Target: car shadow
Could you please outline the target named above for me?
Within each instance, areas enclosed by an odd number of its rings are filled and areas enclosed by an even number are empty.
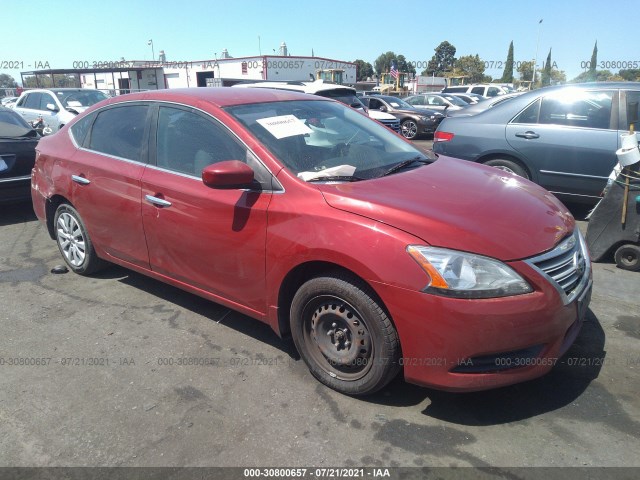
[[[477,426],[496,425],[524,420],[542,414],[558,410],[570,405],[583,395],[593,380],[597,378],[606,359],[604,331],[594,313],[589,310],[581,331],[573,345],[548,374],[540,378],[519,384],[481,392],[461,393],[446,392],[410,385],[398,378],[382,391],[375,395],[362,398],[368,402],[400,407],[419,405],[428,399],[429,403],[421,413],[427,416],[460,425]]]
[[[146,276],[119,266],[113,265],[91,276],[95,278],[102,279],[116,279],[120,282],[143,291],[157,297],[163,301],[173,304],[209,319],[214,322],[222,324],[240,333],[251,337],[272,347],[276,348],[295,360],[300,358],[291,340],[280,338],[267,324],[219,304]]]
[[[25,202],[6,204],[2,204],[0,207],[0,226],[6,226],[16,224],[29,222],[37,220],[31,201],[25,201]]]
[[[427,406],[421,411],[423,415],[455,424],[474,426],[497,425],[525,420],[542,414],[559,410],[572,404],[585,393],[594,379],[598,378],[602,365],[606,362],[605,333],[594,313],[589,309],[581,331],[573,345],[548,374],[538,379],[515,385],[481,392],[459,393],[439,391],[406,383],[400,375],[382,390],[373,395],[357,398],[365,402],[393,407],[415,407],[427,402]],[[136,288],[189,311],[193,312],[266,344],[281,351],[293,360],[301,360],[292,341],[278,337],[268,325],[216,303],[129,270],[117,266],[113,266],[94,275],[94,278],[115,279],[129,286]],[[599,390],[594,395],[602,396],[603,392]]]

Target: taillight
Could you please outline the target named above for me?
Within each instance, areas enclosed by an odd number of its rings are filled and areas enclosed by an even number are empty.
[[[443,142],[450,141],[453,139],[454,135],[453,133],[441,131],[436,131],[434,135],[434,142]]]

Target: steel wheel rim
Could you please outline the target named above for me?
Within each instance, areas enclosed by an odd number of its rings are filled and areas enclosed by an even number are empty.
[[[57,239],[60,249],[68,263],[75,267],[80,267],[85,260],[86,256],[85,243],[85,239],[80,225],[75,217],[69,213],[63,212],[58,218],[56,227],[57,233]]]
[[[417,133],[417,125],[415,122],[411,121],[407,121],[402,124],[402,134],[407,138],[414,138]]]
[[[373,342],[366,323],[362,320],[362,316],[352,305],[340,298],[329,295],[316,297],[308,302],[303,310],[303,337],[308,351],[316,364],[332,377],[348,381],[355,381],[365,376],[372,369],[375,350]]]

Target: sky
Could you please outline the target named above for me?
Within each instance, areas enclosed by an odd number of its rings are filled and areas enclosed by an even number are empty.
[[[169,62],[214,59],[226,48],[233,57],[273,54],[284,40],[291,55],[316,56],[345,61],[360,59],[373,63],[380,54],[389,51],[401,54],[421,72],[439,44],[445,40],[456,46],[456,57],[478,54],[487,67],[485,74],[501,77],[510,41],[514,43],[515,63],[537,58],[537,65],[542,66],[550,49],[555,66],[566,73],[568,81],[584,71],[596,41],[598,45],[598,63],[612,71],[636,62],[640,68],[640,50],[637,45],[636,14],[639,0],[581,0],[487,1],[455,0],[450,3],[430,0],[397,1],[385,0],[265,0],[173,0],[112,0],[108,2],[28,0],[15,9],[8,0],[0,0],[2,42],[0,46],[0,73],[11,74],[20,84],[20,71],[48,68],[72,68],[77,65],[121,60],[152,60],[152,41],[156,58],[163,49]]]

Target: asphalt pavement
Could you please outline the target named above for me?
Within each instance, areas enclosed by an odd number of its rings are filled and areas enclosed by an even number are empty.
[[[573,347],[550,374],[537,380],[488,392],[460,394],[446,393],[406,384],[400,377],[375,396],[353,399],[326,388],[312,378],[290,342],[280,340],[266,325],[182,291],[115,266],[92,277],[51,273],[52,268],[63,263],[57,248],[27,204],[0,208],[0,297],[2,301],[0,347],[0,466],[347,466],[474,467],[575,466],[640,466],[640,274],[620,270],[611,263],[595,264],[593,297],[586,324]]]

